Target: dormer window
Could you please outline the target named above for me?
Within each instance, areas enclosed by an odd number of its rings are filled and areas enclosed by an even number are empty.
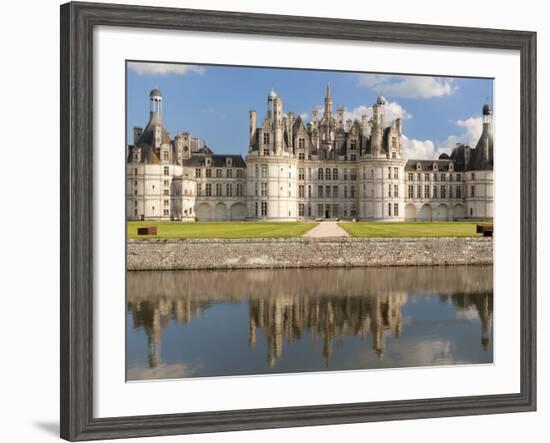
[[[417,170],[421,170],[421,168],[422,168],[420,163],[417,163],[416,168]]]
[[[228,157],[226,159],[226,165],[227,167],[231,167],[232,165],[232,158]]]
[[[211,158],[207,157],[205,161],[206,161],[206,166],[210,166],[211,164]]]
[[[449,170],[452,171],[454,170],[454,165],[455,164],[451,163],[449,165]]]
[[[438,170],[438,166],[437,163],[434,163],[433,166],[433,170],[436,171]]]

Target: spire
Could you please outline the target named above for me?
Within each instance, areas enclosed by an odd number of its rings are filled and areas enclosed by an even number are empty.
[[[331,98],[330,83],[331,82],[327,82],[326,91],[326,98]]]

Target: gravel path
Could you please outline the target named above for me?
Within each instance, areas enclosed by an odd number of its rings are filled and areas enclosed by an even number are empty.
[[[337,225],[337,222],[331,221],[325,221],[318,224],[318,225],[303,235],[305,237],[317,237],[315,238],[324,237],[349,237],[349,234],[343,229]]]

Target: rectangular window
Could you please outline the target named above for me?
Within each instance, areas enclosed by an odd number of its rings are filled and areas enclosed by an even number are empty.
[[[392,207],[391,203],[388,203],[387,208],[388,206],[388,216],[391,216],[392,214]]]
[[[446,198],[446,186],[441,186],[441,198]]]
[[[408,188],[408,198],[412,198],[411,199],[414,197],[413,192],[413,185],[409,185]]]
[[[323,180],[323,170],[324,169],[320,168],[318,170],[318,180]]]
[[[304,189],[305,189],[304,185],[299,185],[299,198],[304,198],[305,194]]]
[[[388,197],[391,197],[391,192],[392,188],[391,184],[388,184]]]
[[[323,198],[323,186],[318,186],[318,198]]]
[[[138,174],[138,170],[136,167],[134,170],[134,175],[137,176]]]
[[[311,217],[312,215],[312,209],[311,205],[308,204],[307,209],[307,213],[308,217]]]
[[[394,216],[399,216],[399,207],[398,203],[394,203]]]
[[[338,196],[338,186],[333,186],[333,197],[337,198]]]
[[[433,186],[433,198],[438,198],[438,190],[437,186]]]
[[[429,181],[430,177],[430,174],[429,173],[425,173],[424,176],[425,181]]]
[[[453,196],[453,188],[451,184],[449,187],[449,198],[451,198],[452,200]]]
[[[268,192],[267,183],[263,182],[262,184],[261,182],[261,195],[262,197],[266,197]]]
[[[424,188],[424,197],[425,199],[429,199],[430,197],[430,187],[429,185],[425,185]]]
[[[348,190],[347,186],[344,186],[344,198],[347,198],[348,195],[347,194],[349,193],[347,192]]]
[[[222,184],[220,183],[216,183],[216,196],[221,196],[222,194]]]
[[[441,172],[440,178],[441,176],[441,181],[444,182],[446,181],[446,174],[442,173]]]
[[[350,172],[350,180],[354,181],[357,180],[357,170],[355,169],[351,169]]]
[[[232,185],[231,183],[227,183],[226,186],[226,196],[231,197],[232,197],[233,192],[232,191]]]
[[[333,180],[338,180],[338,170],[339,169],[335,168],[333,170]]]
[[[259,186],[257,182],[255,184],[255,196],[258,196],[259,192],[258,194],[258,186]]]
[[[298,142],[298,146],[300,149],[304,149],[305,147],[305,139],[303,138],[299,138]]]
[[[326,186],[325,189],[325,194],[326,198],[330,198],[331,196],[331,188],[330,186]]]
[[[261,204],[261,216],[265,217],[266,215],[267,217],[267,203],[266,201],[262,201]]]
[[[398,185],[394,185],[394,198],[398,198],[399,196],[399,189]]]
[[[392,137],[391,142],[392,148],[394,148],[395,149],[397,145],[397,139],[396,137]]]
[[[164,161],[168,161],[169,159],[169,152],[165,150],[163,152],[163,159]]]
[[[421,185],[417,185],[417,198],[422,198],[422,187]]]
[[[233,176],[233,170],[230,168],[229,167],[226,171],[226,177],[228,178],[232,178]]]
[[[304,204],[300,203],[298,206],[298,215],[301,217],[305,216],[304,215]]]
[[[243,176],[243,169],[237,169],[236,175],[237,173],[237,178],[243,178],[244,174]]]
[[[311,198],[312,196],[312,189],[311,185],[308,185],[308,197]]]
[[[325,171],[325,179],[327,180],[331,180],[331,169],[329,168],[328,167]]]
[[[471,179],[474,180],[475,180],[475,173],[472,172],[471,175]]]
[[[301,152],[299,152],[298,156],[299,160],[305,160],[305,153]]]
[[[266,164],[262,164],[261,167],[261,177],[263,178],[267,178],[268,174],[268,169]]]
[[[421,174],[419,173],[417,173],[417,180],[420,181],[421,181]]]
[[[269,149],[264,149],[263,151],[263,155],[265,156],[269,156],[270,154],[270,153]]]
[[[212,170],[210,169],[206,169],[206,178],[211,178],[212,176]]]
[[[169,180],[164,180],[164,186],[169,186],[170,183]],[[137,185],[137,181],[136,180],[135,185]]]
[[[475,197],[475,187],[473,184],[471,187],[471,197]]]
[[[304,168],[299,168],[298,177],[299,180],[304,180],[305,178],[305,172]]]
[[[457,181],[461,181],[462,179],[462,178],[461,174],[457,174],[456,179]]]
[[[408,179],[409,181],[413,181],[414,179],[414,174],[412,173],[408,173]]]
[[[343,180],[347,180],[348,178],[348,173],[347,168],[344,168],[343,173]]]
[[[196,194],[197,196],[201,196],[202,194],[202,187],[201,183],[197,183],[196,186]]]
[[[206,183],[206,196],[209,197],[212,195],[212,186],[209,182],[207,185]]]
[[[387,178],[390,179],[391,179],[391,167],[388,167],[388,171]]]
[[[257,218],[259,214],[258,207],[258,202],[255,202],[255,215]]]
[[[164,200],[164,206],[169,206],[169,202],[170,204],[169,200]]]
[[[433,176],[433,181],[438,181],[438,177],[436,173],[434,173]]]
[[[394,179],[398,179],[399,177],[399,169],[396,167],[394,167]]]
[[[356,161],[356,158],[357,160],[356,154],[351,154],[351,161]]]
[[[317,211],[317,216],[319,217],[323,217],[323,206],[322,204],[318,204]]]
[[[163,213],[165,216],[169,215],[169,210],[168,209],[164,209]]]
[[[164,189],[163,194],[164,195],[166,196],[170,194],[168,189]]]
[[[461,197],[462,193],[462,187],[459,185],[457,185],[456,188],[456,197],[459,198],[463,198]]]
[[[164,174],[165,176],[169,175],[169,168],[170,167],[166,166],[164,168]]]
[[[236,186],[236,196],[238,197],[242,197],[243,195],[243,185],[240,183],[239,182]]]
[[[270,134],[268,133],[264,133],[263,136],[263,141],[264,145],[268,145],[270,142]]]
[[[355,140],[351,140],[351,146],[350,144],[351,150],[356,150],[357,146],[357,140],[353,139]]]
[[[216,169],[216,178],[222,178],[222,169]]]
[[[355,198],[355,186],[351,186],[350,189],[351,198]]]

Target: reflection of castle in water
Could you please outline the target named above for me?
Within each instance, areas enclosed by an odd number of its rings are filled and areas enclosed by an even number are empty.
[[[482,267],[422,268],[411,268],[393,268],[381,270],[373,268],[339,269],[215,271],[142,272],[128,273],[128,308],[133,314],[133,328],[143,327],[147,335],[150,367],[156,367],[160,362],[161,334],[171,320],[184,325],[205,310],[214,302],[239,302],[247,300],[249,308],[249,346],[254,347],[257,341],[257,331],[261,330],[267,341],[267,362],[272,367],[282,356],[284,342],[290,343],[298,341],[309,333],[314,346],[322,339],[322,353],[328,366],[335,345],[341,344],[345,336],[372,337],[372,350],[382,359],[386,336],[400,337],[403,328],[402,307],[407,303],[407,293],[422,296],[438,295],[442,301],[452,302],[460,318],[481,319],[481,347],[488,350],[492,331],[492,267]]]

